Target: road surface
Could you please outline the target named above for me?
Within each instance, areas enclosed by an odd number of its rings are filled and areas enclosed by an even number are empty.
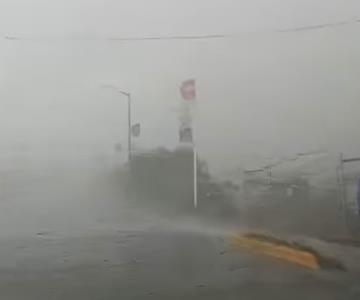
[[[331,272],[307,270],[284,262],[263,257],[255,256],[249,253],[232,249],[224,236],[180,231],[146,230],[148,231],[120,231],[110,234],[64,237],[51,233],[40,233],[35,237],[8,239],[2,238],[0,250],[0,291],[1,299],[31,300],[54,299],[83,300],[114,299],[276,299],[318,299],[360,299],[359,277],[349,272]]]
[[[359,272],[312,271],[277,260],[255,255],[229,246],[228,232],[194,221],[161,217],[129,206],[122,199],[117,179],[112,181],[104,174],[93,175],[95,170],[80,170],[75,167],[73,171],[25,172],[3,176],[0,203],[0,300],[53,300],[154,299],[158,300],[181,299],[237,299],[300,300],[360,299]]]

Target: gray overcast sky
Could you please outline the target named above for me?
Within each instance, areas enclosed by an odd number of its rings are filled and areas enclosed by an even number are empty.
[[[37,35],[45,34],[102,36],[107,35],[169,34],[177,33],[232,32],[252,31],[253,30],[296,26],[306,24],[328,22],[358,17],[360,3],[355,0],[257,0],[194,0],[101,0],[1,0],[1,28],[6,34],[15,33]]]
[[[176,110],[179,104],[178,85],[184,78],[195,77],[198,82],[197,132],[200,152],[216,166],[232,165],[230,159],[279,155],[321,147],[360,152],[360,143],[353,139],[360,134],[358,115],[359,110],[360,42],[360,1],[355,0],[150,0],[1,0],[0,5],[0,102],[0,131],[3,143],[26,141],[33,144],[56,143],[88,143],[111,146],[119,140],[124,143],[126,125],[125,102],[118,99],[112,91],[99,89],[101,84],[110,83],[133,92],[136,119],[144,125],[143,137],[137,143],[145,147],[164,145],[174,147],[177,143],[177,123]],[[204,41],[167,41],[149,42],[67,41],[63,38],[95,38],[211,34],[238,34],[238,38]],[[275,33],[279,30],[340,21],[353,21],[349,25],[304,32]],[[53,41],[5,41],[6,36],[59,38]]]

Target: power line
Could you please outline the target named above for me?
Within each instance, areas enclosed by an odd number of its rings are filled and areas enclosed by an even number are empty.
[[[130,42],[153,41],[161,41],[184,40],[214,40],[219,39],[238,38],[249,35],[249,33],[242,34],[214,34],[192,35],[180,35],[158,36],[127,37],[99,37],[101,38],[93,37],[57,37],[53,36],[47,37],[37,37],[25,36],[7,35],[2,38],[9,41],[32,41],[36,42],[57,41],[91,41],[114,42]],[[293,33],[305,31],[311,31],[320,30],[328,28],[345,26],[360,23],[360,19],[356,19],[351,21],[344,21],[329,23],[325,23],[313,25],[283,29],[273,31],[263,32],[268,34],[273,33]],[[260,32],[254,32],[251,34],[262,33]]]
[[[217,39],[221,39],[233,37],[236,37],[236,35],[224,34],[209,34],[207,35],[189,35],[159,36],[137,37],[113,37],[105,38],[87,37],[89,38],[83,37],[39,37],[5,36],[4,38],[5,40],[14,41],[92,41],[125,42],[150,41],[173,40],[196,40]]]
[[[137,37],[129,38],[111,38],[107,40],[116,41],[138,41],[167,40],[191,40],[212,39],[219,39],[235,37],[235,35],[227,34],[210,34],[208,35],[194,35],[174,36],[161,36],[147,37],[143,37],[135,38]]]
[[[318,24],[317,25],[305,26],[293,28],[282,30],[277,31],[279,32],[293,32],[306,31],[317,30],[326,28],[331,27],[336,27],[348,25],[356,22],[360,22],[360,20],[356,20],[355,22],[353,21],[347,21],[330,23]]]

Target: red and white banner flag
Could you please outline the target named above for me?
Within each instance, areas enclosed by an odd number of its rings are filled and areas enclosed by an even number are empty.
[[[181,94],[183,99],[188,101],[195,100],[196,98],[196,83],[194,79],[190,79],[183,82],[180,88],[180,92]]]

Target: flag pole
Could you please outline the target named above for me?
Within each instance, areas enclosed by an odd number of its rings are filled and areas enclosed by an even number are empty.
[[[192,128],[193,148],[193,181],[194,179],[193,186],[193,192],[194,208],[196,209],[198,206],[198,177],[197,175],[198,171],[197,160],[198,152],[197,154],[196,139],[196,123],[194,119],[192,121]]]
[[[194,208],[197,208],[198,204],[198,200],[197,185],[197,152],[195,144],[195,141],[193,144],[193,167],[194,175],[193,173],[194,179]]]
[[[198,187],[197,172],[198,174],[197,165],[197,152],[195,140],[195,129],[194,122],[191,117],[191,113],[188,110],[188,106],[185,113],[185,115],[187,118],[186,126],[190,126],[190,132],[192,140],[193,156],[193,203],[195,210],[198,205]],[[194,101],[196,98],[196,87],[194,79],[190,79],[183,82],[180,88],[180,92],[184,100],[190,101]],[[189,119],[190,117],[190,123]]]

